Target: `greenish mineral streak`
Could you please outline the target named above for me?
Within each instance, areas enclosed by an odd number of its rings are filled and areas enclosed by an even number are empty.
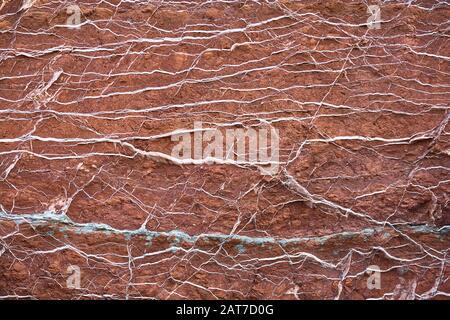
[[[200,239],[209,241],[214,240],[224,242],[235,240],[241,242],[236,249],[241,252],[245,251],[244,245],[252,245],[263,246],[266,244],[285,246],[291,244],[306,243],[304,242],[313,241],[322,245],[331,239],[335,238],[344,239],[350,239],[357,236],[371,237],[378,233],[383,231],[384,227],[368,228],[354,232],[344,232],[321,236],[284,238],[262,237],[254,237],[232,234],[209,233],[209,234],[190,235],[180,230],[174,230],[162,232],[151,231],[141,227],[135,230],[117,229],[107,224],[101,223],[77,223],[70,219],[67,215],[50,212],[45,212],[41,214],[10,214],[0,211],[0,219],[13,221],[18,224],[26,223],[38,225],[54,223],[64,225],[57,228],[63,232],[72,231],[81,234],[88,234],[98,232],[122,235],[128,240],[135,236],[144,236],[148,244],[152,245],[152,239],[159,237],[163,237],[172,238],[172,242],[175,244],[182,242],[194,243]],[[426,225],[408,226],[412,231],[420,233],[437,233],[443,236],[448,236],[449,227],[447,226],[436,229]],[[386,238],[386,231],[382,236]]]

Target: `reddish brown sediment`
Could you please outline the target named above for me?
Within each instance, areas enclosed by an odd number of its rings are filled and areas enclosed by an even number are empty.
[[[147,299],[448,299],[450,292],[449,276],[450,170],[448,3],[437,1],[368,1],[368,5],[379,5],[382,21],[378,29],[367,23],[370,14],[364,1],[139,1],[135,2],[45,1],[26,2],[11,0],[0,6],[0,299],[30,298],[69,299],[112,298]],[[194,139],[195,124],[201,123],[204,130],[213,129],[225,136],[228,129],[278,130],[279,148],[276,170],[264,175],[262,163],[232,161],[207,163],[203,158],[179,161],[173,157],[174,135],[184,129]],[[368,288],[370,266],[380,268],[380,288]],[[80,288],[67,286],[73,265],[80,268]],[[77,7],[80,11],[80,26],[67,25]]]

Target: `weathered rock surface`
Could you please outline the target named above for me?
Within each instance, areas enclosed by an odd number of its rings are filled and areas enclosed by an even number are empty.
[[[448,299],[450,292],[449,276],[450,166],[448,4],[444,1],[200,1],[5,1],[0,7],[0,298],[60,298],[263,299]],[[230,161],[206,163],[203,157],[178,161],[173,156],[173,135],[183,130],[194,138],[194,123],[201,122],[203,129],[277,129],[279,134],[279,164],[272,174],[262,174],[261,163]],[[381,24],[369,23],[368,5],[379,5]],[[79,269],[80,283],[74,281]]]

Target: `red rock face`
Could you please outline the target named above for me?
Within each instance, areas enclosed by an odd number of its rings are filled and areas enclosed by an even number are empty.
[[[364,1],[63,1],[5,1],[0,11],[0,298],[83,299],[89,298],[226,299],[449,299],[449,262],[450,182],[448,4],[441,1],[412,1],[369,2],[370,11]]]

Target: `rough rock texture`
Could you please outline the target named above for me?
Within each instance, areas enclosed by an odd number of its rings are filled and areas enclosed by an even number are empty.
[[[58,298],[272,299],[448,299],[450,295],[449,240],[450,205],[449,62],[449,4],[444,1],[233,1],[93,1],[1,1],[0,9],[0,298]],[[271,175],[262,174],[258,163],[178,161],[171,156],[175,143],[170,137],[180,130],[190,133],[199,120],[206,129],[253,128],[273,127],[279,131],[279,169]],[[381,28],[369,28],[367,5],[380,5]],[[379,266],[380,286],[370,289],[368,267]],[[80,288],[67,285],[75,267],[80,269]],[[70,5],[80,8],[80,25],[68,25],[75,9],[67,10]]]

